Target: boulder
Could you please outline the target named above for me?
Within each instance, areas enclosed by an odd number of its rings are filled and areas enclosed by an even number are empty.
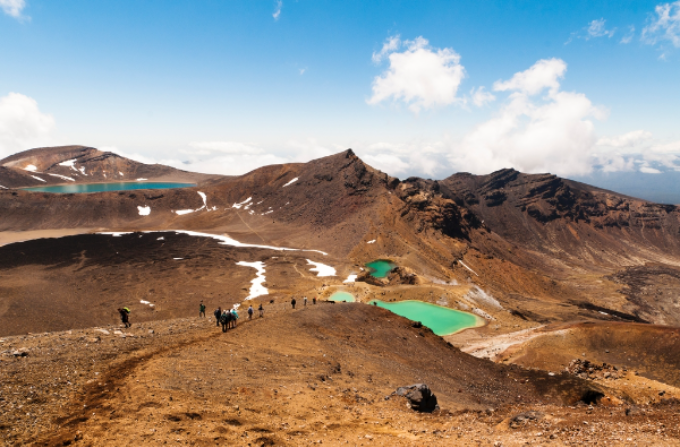
[[[437,399],[427,385],[422,383],[399,388],[387,398],[395,395],[407,398],[407,406],[415,411],[431,413],[438,408]]]

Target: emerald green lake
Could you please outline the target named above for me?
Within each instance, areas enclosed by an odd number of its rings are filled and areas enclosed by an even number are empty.
[[[332,294],[329,298],[330,301],[341,302],[354,302],[356,301],[355,297],[351,294],[346,292],[339,291]]]
[[[378,300],[370,301],[371,305],[377,304],[377,306],[384,308],[398,315],[413,321],[419,321],[425,326],[429,328],[438,336],[448,335],[463,329],[477,326],[479,320],[475,315],[428,303],[420,301],[411,300],[396,302],[385,302]]]
[[[366,264],[366,267],[369,268],[371,276],[378,278],[382,278],[386,277],[389,272],[397,266],[390,261],[384,260],[377,260]]]
[[[184,188],[196,186],[196,184],[190,183],[162,182],[113,182],[109,183],[73,184],[52,186],[21,188],[27,191],[68,194],[69,193],[92,193],[101,192],[120,191],[148,189],[165,189]]]

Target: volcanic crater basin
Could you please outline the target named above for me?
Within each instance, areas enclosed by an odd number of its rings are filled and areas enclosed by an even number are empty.
[[[389,273],[392,270],[397,266],[394,263],[388,260],[383,259],[379,259],[366,264],[366,268],[367,266],[371,275],[372,276],[378,278],[385,278]]]

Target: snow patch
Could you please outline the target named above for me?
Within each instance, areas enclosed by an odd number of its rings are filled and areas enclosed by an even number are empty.
[[[239,247],[260,248],[281,251],[305,251],[321,253],[325,256],[327,253],[319,250],[299,249],[280,247],[262,245],[242,243],[225,235],[219,235],[207,233],[203,233],[186,230],[168,230],[173,231],[178,234],[186,234],[191,236],[212,238],[220,241],[220,245],[225,245]]]
[[[164,237],[160,237],[155,240],[160,241],[166,240],[165,239]]]
[[[198,191],[200,192],[197,192],[202,199],[204,203],[202,207],[195,209],[190,209],[178,210],[174,211],[176,214],[181,215],[188,214],[193,212],[197,212],[203,209],[207,209],[208,211],[212,210],[207,206],[207,197],[205,193]],[[217,208],[213,207],[213,210]]]
[[[297,177],[293,179],[288,182],[281,187],[286,187],[296,182],[299,178]]]
[[[468,270],[473,273],[477,276],[479,276],[476,272],[469,267],[461,260],[457,261],[464,267]]]
[[[41,178],[34,175],[30,176],[33,177],[33,178],[43,182],[47,182],[45,180]]]
[[[145,181],[149,179],[144,178],[139,178],[135,180],[138,181]]]
[[[5,189],[10,189],[2,185],[0,185],[0,188]]]
[[[232,207],[233,208],[239,209],[243,206],[248,203],[252,200],[252,197],[250,197],[248,198],[242,202],[233,204]]]
[[[195,212],[194,211],[193,209],[186,209],[182,210],[178,210],[174,211],[175,213],[179,215],[183,215],[191,213]]]
[[[47,173],[49,174],[48,175],[55,177],[56,177],[69,181],[74,181],[76,180],[70,177],[58,174]]]
[[[150,215],[151,210],[150,206],[137,206],[139,214],[139,215],[143,216],[147,216]]]
[[[348,276],[347,279],[342,282],[344,283],[354,283],[356,280],[358,276],[359,275],[353,274],[352,274]]]
[[[174,257],[173,260],[182,260],[185,258],[178,257]]]
[[[140,303],[143,304],[150,306],[150,307],[154,307],[155,305],[152,303],[148,301],[144,300],[140,300]]]
[[[36,172],[37,171],[37,167],[34,165],[30,164],[23,168],[24,170],[32,172]]]
[[[264,287],[265,277],[265,267],[263,261],[250,262],[240,261],[236,263],[236,265],[254,268],[258,271],[256,277],[251,282],[251,286],[249,291],[249,295],[244,299],[250,300],[256,297],[268,294],[268,289]]]
[[[205,193],[198,191],[199,197],[200,195],[202,199],[204,204],[202,208],[199,208],[199,210],[203,208],[208,208],[206,209],[210,210],[207,206],[207,197]]]
[[[132,234],[132,232],[101,232],[96,234],[110,235],[114,237],[121,237],[121,235],[128,234]]]
[[[336,269],[330,266],[315,262],[307,259],[308,264],[315,266],[309,270],[312,271],[316,271],[318,277],[332,276],[336,276]]]
[[[376,242],[375,238],[374,240],[368,241],[367,244],[372,244]]]
[[[86,167],[82,166],[78,169],[83,175],[87,176],[86,171],[85,173],[85,168]]]
[[[124,176],[124,173],[119,171],[119,175],[122,176]]]

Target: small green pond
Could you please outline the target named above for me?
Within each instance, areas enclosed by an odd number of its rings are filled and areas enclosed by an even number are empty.
[[[356,301],[355,297],[351,294],[346,292],[340,291],[333,293],[329,298],[330,301],[341,302],[354,302]]]
[[[449,335],[463,329],[479,326],[479,319],[475,315],[420,301],[411,300],[396,302],[385,302],[378,300],[370,301],[371,305],[377,304],[377,306],[384,308],[398,315],[413,321],[419,321],[425,326],[431,329],[435,334],[440,336]]]
[[[385,278],[391,270],[397,266],[395,264],[387,260],[377,260],[366,264],[366,266],[369,270],[371,276],[378,278]]]
[[[132,190],[151,189],[165,189],[184,188],[196,186],[196,184],[190,183],[162,182],[112,182],[110,183],[69,184],[63,185],[23,188],[21,189],[28,191],[66,194],[73,193],[89,193]]]

